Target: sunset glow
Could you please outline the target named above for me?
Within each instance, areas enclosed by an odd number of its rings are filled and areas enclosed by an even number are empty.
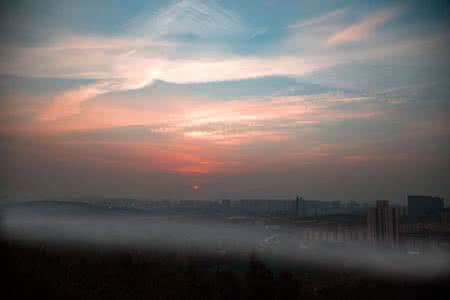
[[[295,194],[298,189],[319,197],[337,196],[378,198],[377,191],[384,187],[388,197],[397,197],[405,191],[436,192],[448,197],[450,190],[440,179],[449,176],[450,140],[447,43],[450,39],[447,19],[437,15],[434,24],[422,24],[421,14],[434,13],[406,3],[361,3],[357,1],[339,9],[331,5],[318,6],[295,0],[281,8],[275,0],[242,7],[232,1],[185,0],[177,1],[133,2],[135,10],[121,14],[119,9],[115,10],[113,21],[103,15],[93,24],[93,12],[81,7],[73,10],[83,22],[53,13],[40,19],[32,9],[20,13],[12,6],[10,16],[17,15],[14,38],[5,37],[0,66],[2,72],[0,123],[1,146],[7,170],[8,195],[38,195],[56,197],[75,191],[80,195],[115,193],[148,197],[191,197],[190,193],[200,190],[200,184],[191,181],[211,183],[202,197],[257,197],[261,194],[280,197]],[[168,187],[175,185],[187,188],[167,194]],[[73,11],[61,3],[54,11]],[[392,187],[401,172],[406,179]],[[354,182],[360,183],[361,189],[349,191]],[[376,187],[371,186],[374,178],[381,178]],[[46,24],[56,25],[50,31]],[[113,186],[124,186],[119,192]],[[101,7],[100,11],[113,9]]]

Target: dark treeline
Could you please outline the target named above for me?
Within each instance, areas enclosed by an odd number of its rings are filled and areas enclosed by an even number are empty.
[[[6,278],[3,293],[8,296],[3,299],[192,299],[431,299],[448,299],[450,289],[448,285],[450,277],[423,281],[402,279],[388,279],[347,270],[339,270],[316,266],[285,266],[271,267],[255,254],[245,257],[210,256],[174,253],[164,253],[153,251],[123,250],[114,252],[98,249],[49,245],[32,245],[2,240],[1,245],[2,270]]]

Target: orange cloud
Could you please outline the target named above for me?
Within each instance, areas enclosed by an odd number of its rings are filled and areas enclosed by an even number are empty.
[[[308,147],[302,142],[301,151],[296,150],[298,146],[298,132],[307,135],[311,127],[322,122],[375,116],[379,111],[353,111],[333,109],[337,104],[370,101],[370,98],[354,98],[338,94],[324,94],[313,96],[276,96],[260,98],[242,98],[226,101],[211,101],[207,98],[169,97],[161,101],[153,99],[133,104],[122,100],[118,95],[110,94],[85,103],[77,115],[52,121],[44,121],[39,118],[29,125],[29,133],[47,138],[72,154],[73,162],[84,163],[112,168],[132,170],[143,172],[147,170],[183,174],[205,174],[243,172],[251,170],[266,158],[264,153],[255,155],[253,145],[266,145],[273,147],[282,143],[290,144],[288,148],[276,150],[280,158],[277,163],[283,162],[282,157],[304,161],[316,161],[326,156],[328,150]],[[116,156],[98,158],[87,149],[93,149]],[[55,150],[55,157],[61,157],[59,150]]]

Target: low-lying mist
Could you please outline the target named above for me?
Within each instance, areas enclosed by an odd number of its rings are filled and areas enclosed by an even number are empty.
[[[44,206],[25,204],[9,206],[3,209],[1,219],[2,234],[7,238],[35,243],[43,242],[70,245],[99,247],[113,251],[117,249],[156,249],[166,251],[181,251],[200,254],[235,255],[248,255],[253,251],[266,258],[283,259],[293,264],[305,262],[318,264],[335,268],[352,268],[389,275],[397,275],[433,277],[449,272],[450,260],[450,253],[443,249],[431,249],[418,253],[412,253],[401,247],[378,246],[364,241],[348,241],[344,242],[312,240],[303,239],[302,231],[306,229],[299,226],[275,226],[262,223],[238,222],[225,217],[216,218],[175,215],[155,215],[143,211],[110,209],[97,207],[54,204],[48,203]]]

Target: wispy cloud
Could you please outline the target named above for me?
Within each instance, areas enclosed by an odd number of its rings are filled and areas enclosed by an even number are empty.
[[[394,7],[392,8],[387,8],[376,12],[364,17],[358,22],[335,33],[326,40],[325,44],[328,46],[333,46],[347,43],[352,42],[362,41],[368,39],[370,35],[373,31],[387,22],[392,19],[400,13],[401,9],[398,7]]]
[[[217,38],[237,35],[250,32],[250,28],[243,22],[237,14],[222,7],[213,1],[201,0],[186,0],[182,1],[175,1],[170,5],[154,14],[144,25],[138,24],[139,27],[137,31],[146,32],[153,37],[181,36],[185,35],[200,38]]]
[[[307,60],[296,57],[275,57],[270,60],[262,57],[231,57],[201,60],[188,59],[170,60],[166,58],[146,58],[133,54],[115,58],[111,73],[111,79],[101,79],[96,84],[87,85],[65,92],[56,98],[53,104],[40,116],[40,120],[53,120],[69,116],[79,112],[79,105],[85,101],[96,96],[107,93],[128,90],[138,89],[150,84],[157,79],[175,83],[191,83],[236,80],[275,75],[296,76],[304,75],[326,66],[329,62],[319,58],[311,58]],[[83,74],[79,74],[81,78]]]
[[[169,105],[162,105],[158,108],[149,103],[144,107],[132,109],[126,106],[109,108],[104,103],[97,108],[93,105],[84,108],[82,112],[75,117],[61,120],[49,128],[60,128],[56,135],[60,143],[73,145],[73,147],[96,147],[111,148],[121,152],[126,158],[120,167],[141,170],[151,167],[162,171],[183,174],[225,173],[248,169],[253,160],[248,160],[247,153],[236,154],[231,150],[244,147],[248,148],[256,144],[268,145],[292,142],[298,138],[299,132],[303,135],[311,129],[325,123],[374,117],[378,113],[369,105],[356,112],[339,109],[343,105],[356,102],[369,104],[371,99],[357,98],[342,94],[322,94],[313,96],[280,96],[260,98],[246,98],[220,102],[190,99],[180,99],[176,102],[182,105],[177,108]],[[302,141],[302,149],[306,152],[303,159],[308,161],[320,159],[314,153],[309,151],[309,147],[318,147],[314,141]],[[100,112],[108,115],[108,123],[104,123],[99,116]],[[148,161],[148,164],[133,164],[128,161]],[[113,158],[112,163],[119,159]]]
[[[102,82],[94,84],[80,87],[76,89],[69,90],[58,96],[54,100],[51,104],[38,115],[38,119],[42,121],[49,121],[58,119],[73,115],[79,113],[80,109],[80,104],[88,99],[107,92],[112,89],[108,87],[108,82]]]
[[[249,54],[245,55],[233,53],[219,47],[213,51],[205,53],[203,49],[192,50],[188,44],[167,37],[171,35],[193,34],[202,37],[226,35],[238,35],[250,29],[236,14],[219,6],[217,2],[188,0],[175,2],[152,15],[150,19],[140,24],[141,32],[130,25],[125,35],[112,37],[76,34],[61,36],[44,46],[34,47],[18,47],[10,50],[15,54],[0,61],[0,69],[9,74],[24,76],[92,79],[96,82],[66,91],[56,97],[48,107],[40,112],[37,119],[41,121],[52,121],[72,116],[80,112],[80,107],[85,101],[104,94],[143,88],[156,80],[162,80],[174,83],[201,83],[218,81],[237,80],[275,75],[299,77],[338,64],[343,64],[355,59],[362,60],[372,59],[386,54],[401,53],[417,48],[401,44],[377,46],[367,50],[329,53],[322,49],[324,37],[326,46],[337,45],[367,38],[371,32],[398,14],[399,8],[387,8],[365,17],[361,21],[333,34],[330,30],[335,28],[347,11],[343,9],[334,11],[306,20],[302,20],[291,26],[287,41],[282,41],[282,48],[275,54]]]
[[[53,103],[39,115],[38,119],[42,121],[58,120],[78,113],[83,102],[96,96],[108,93],[127,90],[138,89],[150,84],[156,79],[177,83],[187,83],[235,80],[274,75],[298,76],[306,74],[324,66],[328,63],[323,59],[312,57],[306,58],[287,56],[278,56],[274,57],[233,55],[223,51],[216,51],[210,55],[204,55],[203,49],[195,58],[189,55],[174,57],[173,53],[181,53],[186,50],[186,44],[174,42],[170,36],[193,35],[203,38],[245,35],[254,36],[255,32],[241,21],[238,15],[219,6],[216,2],[208,1],[187,0],[174,2],[164,9],[151,16],[150,20],[139,24],[139,29],[129,25],[126,37],[108,37],[74,34],[59,37],[45,46],[33,47],[22,47],[11,49],[12,59],[1,61],[2,71],[12,74],[22,76],[95,79],[96,83],[69,90],[56,97]]]
[[[304,20],[300,20],[293,24],[289,26],[289,28],[294,29],[303,29],[308,27],[315,26],[320,24],[327,23],[331,21],[335,21],[345,15],[346,9],[338,9],[315,17]]]

